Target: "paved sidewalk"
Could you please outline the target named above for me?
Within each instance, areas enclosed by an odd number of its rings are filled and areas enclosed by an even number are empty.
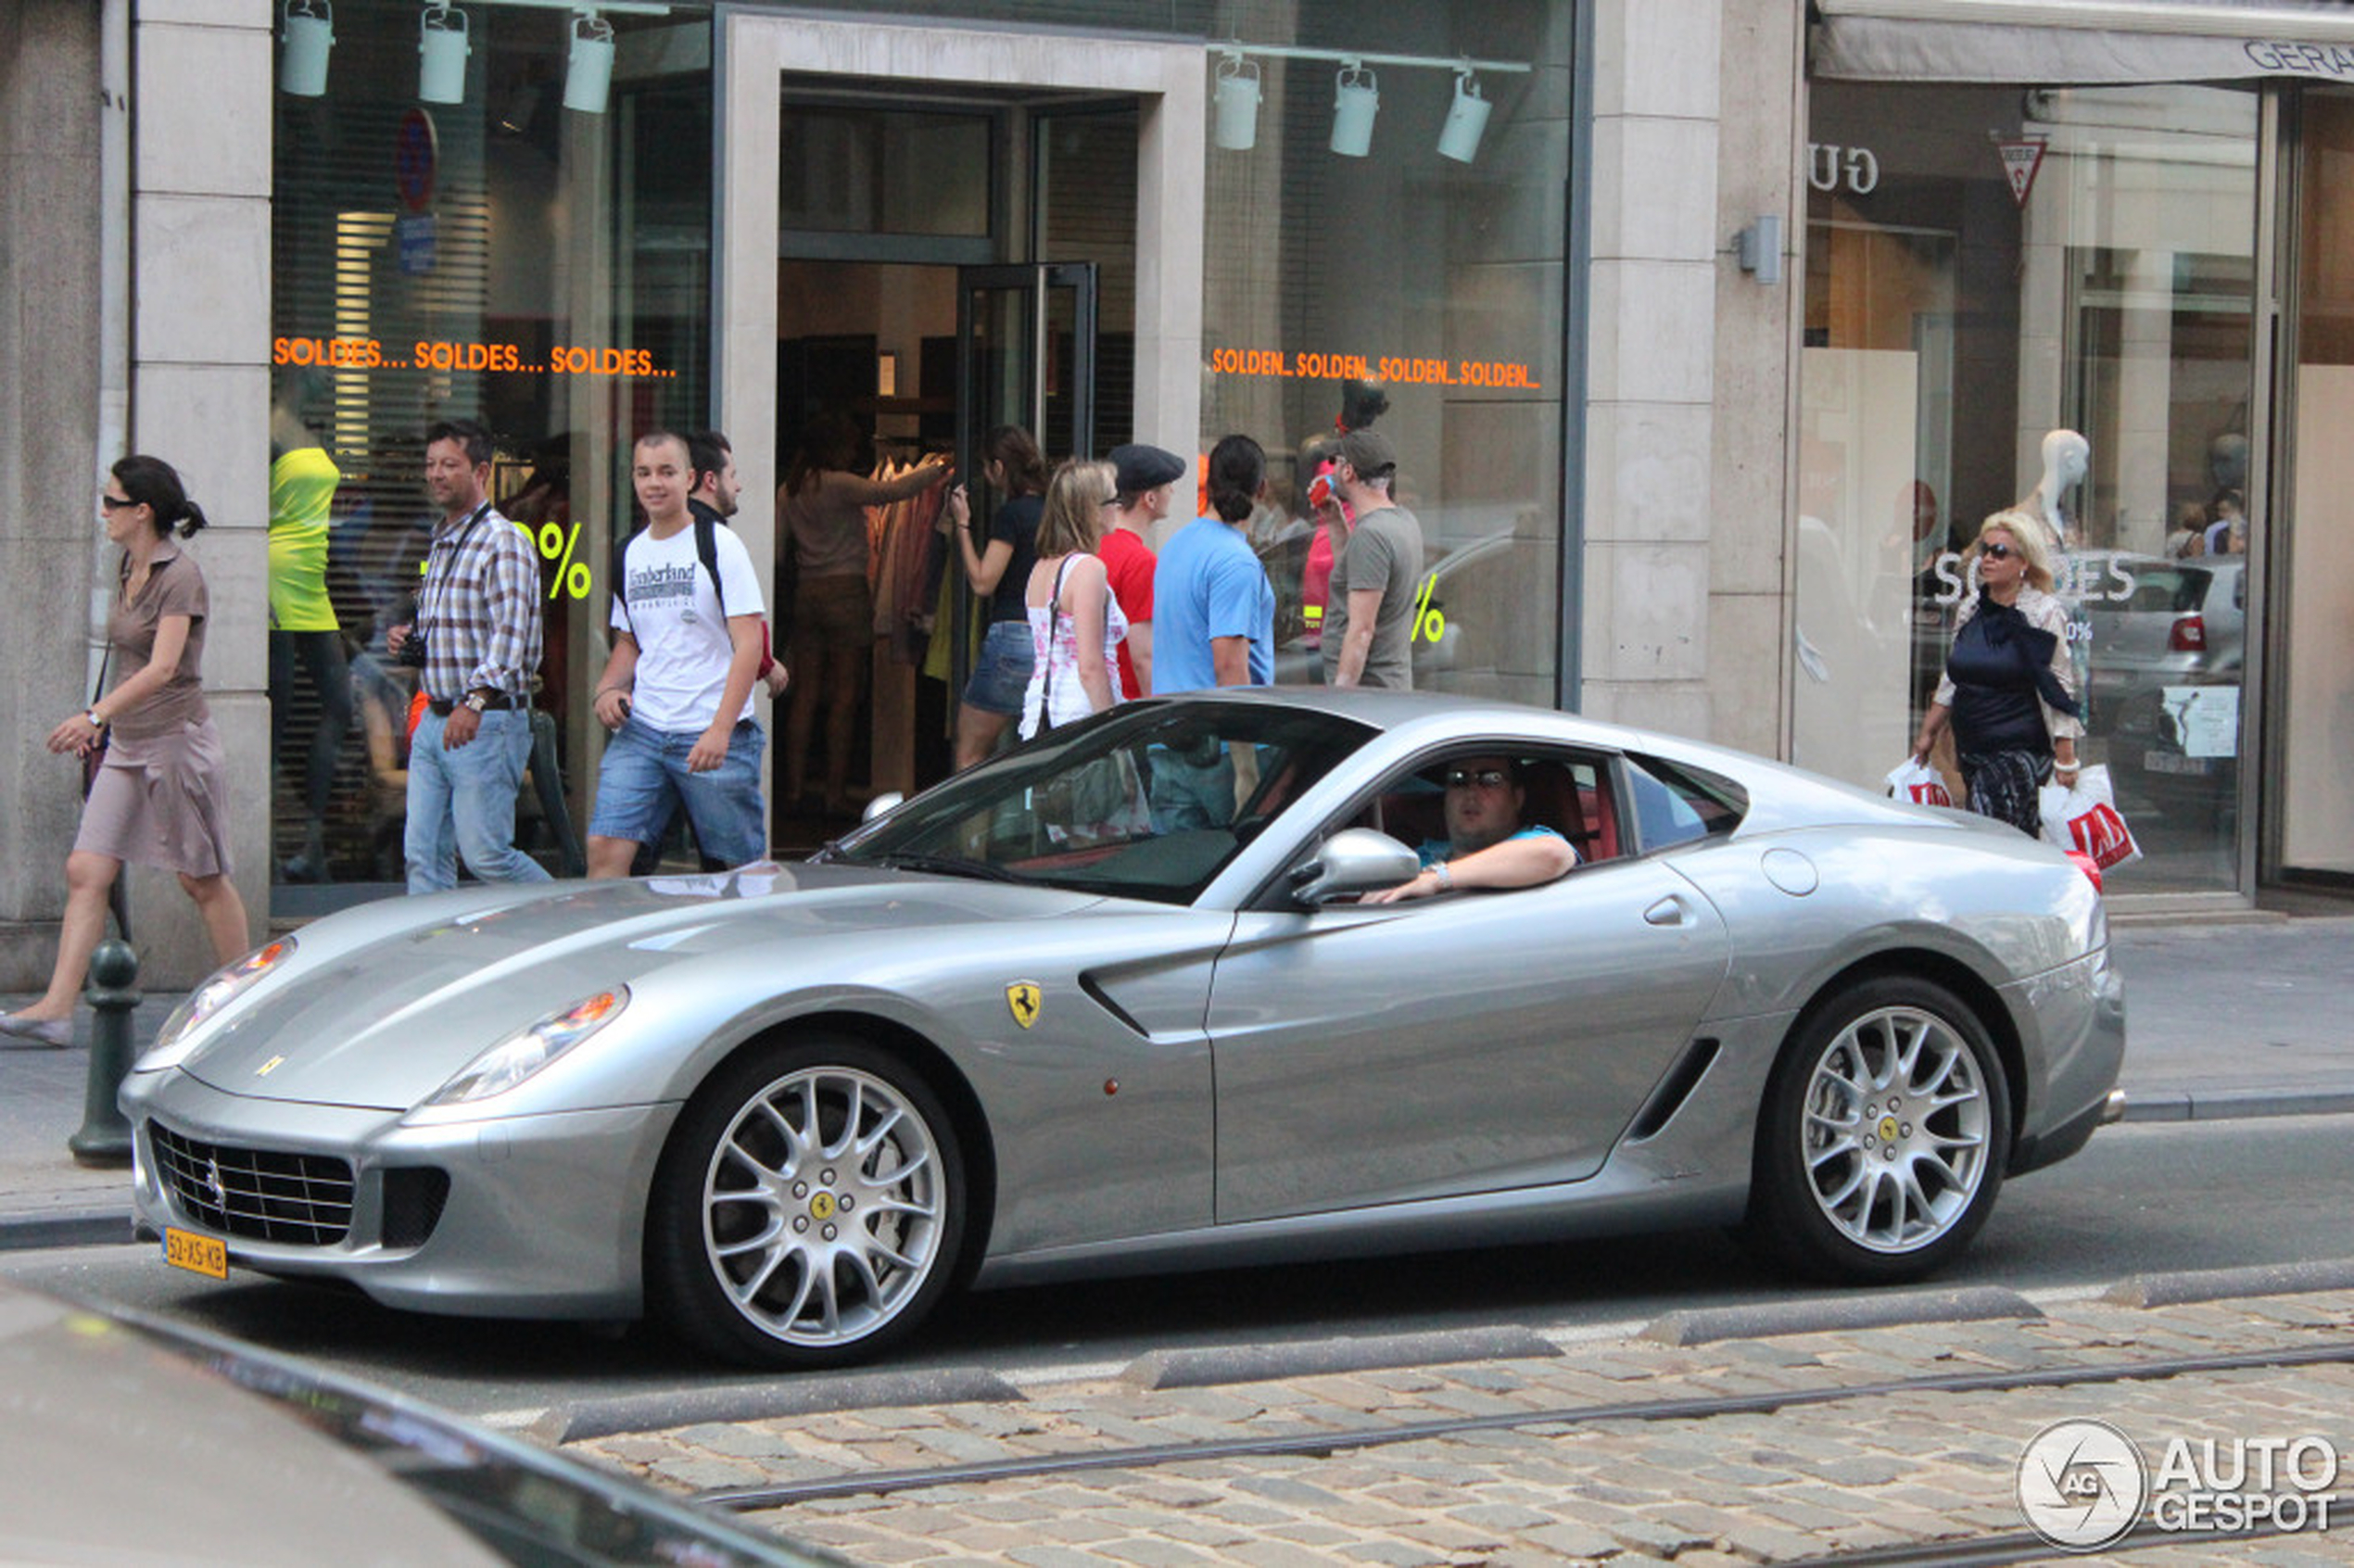
[[[2025,1446],[2053,1422],[2082,1417],[2110,1423],[2141,1449],[2157,1495],[2170,1441],[2305,1440],[2308,1476],[2334,1451],[2329,1482],[2346,1511],[2328,1531],[2241,1542],[2184,1542],[2135,1552],[2136,1564],[2345,1562],[2354,1528],[2354,1289],[2142,1308],[2131,1288],[2042,1310],[2018,1297],[2014,1316],[1684,1344],[1668,1319],[1633,1338],[1575,1342],[1551,1354],[1195,1387],[1155,1386],[1143,1361],[1118,1379],[1027,1388],[1011,1399],[813,1413],[603,1436],[562,1445],[564,1450],[685,1494],[1165,1445],[1332,1434],[1344,1445],[1327,1453],[1183,1460],[808,1498],[746,1515],[750,1522],[873,1564],[1017,1564],[1028,1568],[1330,1563],[1449,1568],[1546,1562],[1724,1568],[2026,1530],[2016,1490]],[[2156,1359],[2333,1347],[2347,1359],[2155,1378],[2054,1377],[2052,1385],[1823,1397],[1827,1391],[1950,1374],[2058,1373]],[[1656,1419],[1582,1415],[1350,1448],[1344,1435],[1374,1427],[1773,1394],[1819,1399],[1766,1410]]]
[[[2112,940],[2127,986],[2129,1049],[2123,1079],[2131,1119],[2174,1119],[2354,1110],[2354,916],[2118,926]],[[128,1235],[124,1173],[75,1164],[65,1142],[83,1121],[90,1012],[83,1009],[74,1047],[51,1051],[0,1039],[0,1248],[115,1241]],[[133,1039],[151,1041],[181,997],[162,993],[146,996],[134,1017]],[[22,1005],[31,997],[0,995],[0,1009]]]

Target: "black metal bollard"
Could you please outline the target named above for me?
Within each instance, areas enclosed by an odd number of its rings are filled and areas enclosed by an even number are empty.
[[[143,998],[135,987],[139,963],[134,950],[125,941],[108,937],[93,952],[85,994],[94,1011],[82,1126],[67,1142],[76,1162],[92,1167],[129,1166],[133,1157],[133,1132],[117,1103],[118,1092],[138,1052],[133,1042],[133,1013]]]

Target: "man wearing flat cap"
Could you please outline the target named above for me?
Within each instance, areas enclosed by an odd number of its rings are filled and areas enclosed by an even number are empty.
[[[1416,594],[1423,573],[1424,545],[1418,519],[1392,498],[1398,459],[1386,437],[1372,429],[1350,430],[1342,436],[1333,475],[1356,522],[1345,551],[1335,563],[1321,638],[1327,684],[1338,687],[1361,685],[1403,689],[1411,688],[1411,647]]]
[[[1151,528],[1169,513],[1174,483],[1184,475],[1186,465],[1177,455],[1149,444],[1130,444],[1114,448],[1107,460],[1114,465],[1116,492],[1109,516],[1109,525],[1095,551],[1105,565],[1109,585],[1130,628],[1120,649],[1119,672],[1123,696],[1133,698],[1150,693],[1155,555],[1149,542]]]

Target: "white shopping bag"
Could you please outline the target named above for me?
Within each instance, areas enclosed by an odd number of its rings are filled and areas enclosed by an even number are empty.
[[[1951,806],[1955,803],[1943,776],[1934,768],[1909,757],[1886,777],[1887,793],[1894,799],[1928,805]]]
[[[2072,788],[2052,783],[2039,790],[2041,838],[2061,849],[2082,851],[2105,871],[2140,858],[2142,854],[2116,806],[2108,771],[2105,765],[2083,765]]]

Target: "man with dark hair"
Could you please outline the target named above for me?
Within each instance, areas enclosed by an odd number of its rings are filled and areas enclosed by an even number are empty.
[[[1339,687],[1363,685],[1402,689],[1411,689],[1411,650],[1417,592],[1423,573],[1424,545],[1418,519],[1392,498],[1398,459],[1386,437],[1370,429],[1353,429],[1343,435],[1333,475],[1354,523],[1345,550],[1335,563],[1322,632],[1322,651],[1328,684]]]
[[[685,436],[694,474],[694,487],[688,499],[690,510],[698,520],[716,525],[734,517],[740,509],[740,487],[728,437],[716,429],[694,432]],[[773,656],[765,623],[760,679],[772,699],[782,696],[791,682],[788,666]]]
[[[1457,759],[1442,770],[1447,841],[1428,841],[1416,849],[1424,869],[1411,880],[1366,897],[1365,904],[1385,904],[1471,889],[1500,890],[1530,886],[1559,879],[1578,864],[1577,851],[1558,831],[1541,825],[1525,825],[1525,771],[1520,763],[1501,755],[1479,755]]]
[[[414,621],[388,628],[387,648],[399,661],[419,666],[427,706],[412,736],[407,783],[405,855],[411,893],[454,889],[459,862],[484,881],[538,882],[550,879],[548,872],[513,846],[515,801],[531,747],[530,689],[541,658],[539,563],[531,544],[487,499],[494,444],[487,429],[471,419],[438,422],[426,432],[424,488],[442,516],[432,533]]]

